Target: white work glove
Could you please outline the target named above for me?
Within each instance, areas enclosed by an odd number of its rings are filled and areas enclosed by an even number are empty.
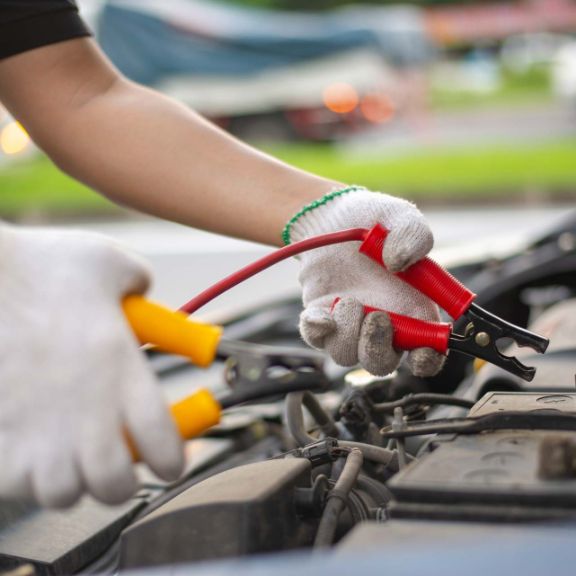
[[[409,201],[355,187],[346,190],[333,192],[303,209],[289,223],[284,234],[285,241],[294,242],[320,234],[355,228],[371,228],[378,223],[390,230],[384,245],[383,258],[388,270],[384,269],[366,256],[358,252],[359,243],[353,242],[312,250],[301,255],[301,271],[299,277],[303,290],[303,301],[305,308],[300,319],[300,330],[305,341],[314,348],[325,350],[338,365],[351,366],[359,364],[374,375],[385,375],[396,369],[403,354],[392,347],[393,330],[388,314],[381,312],[373,312],[365,316],[363,310],[365,305],[427,321],[439,321],[438,307],[424,295],[391,273],[405,269],[425,256],[433,246],[433,236],[421,212]],[[413,374],[419,376],[432,376],[441,370],[445,357],[429,348],[419,348],[408,353],[408,366]]]
[[[119,305],[124,295],[146,291],[149,283],[149,272],[140,260],[125,252],[111,240],[95,234],[47,229],[22,229],[1,225],[0,234],[0,498],[30,500],[51,508],[71,505],[84,491],[107,503],[117,503],[130,497],[138,487],[131,457],[125,441],[125,431],[133,439],[141,457],[158,476],[175,480],[183,466],[182,445],[156,382]]]

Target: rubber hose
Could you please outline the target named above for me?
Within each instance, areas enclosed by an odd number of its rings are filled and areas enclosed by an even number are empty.
[[[296,441],[298,445],[302,447],[318,441],[306,432],[302,408],[307,396],[311,397],[315,403],[310,402],[306,406],[314,418],[324,418],[324,422],[330,421],[333,422],[329,415],[325,412],[311,392],[294,392],[286,395],[285,410],[285,416],[288,429],[290,433]],[[385,465],[389,465],[394,460],[395,452],[385,448],[352,441],[338,441],[339,446],[352,449],[356,448],[360,450],[365,458],[374,462]],[[322,412],[322,416],[318,415]]]
[[[320,522],[314,543],[314,548],[321,548],[329,546],[333,543],[334,537],[338,526],[338,522],[342,511],[347,502],[350,493],[359,475],[363,462],[363,456],[361,451],[357,449],[352,449],[346,458],[346,462],[341,474],[332,490],[329,494]]]
[[[388,465],[393,462],[396,455],[395,451],[385,448],[363,443],[351,441],[339,441],[338,444],[342,447],[360,450],[365,458],[374,462],[385,465]]]
[[[286,397],[286,418],[289,431],[301,447],[311,443],[316,442],[316,439],[308,434],[305,427],[302,409],[304,405],[307,409],[324,434],[331,437],[338,437],[339,432],[332,418],[323,408],[316,397],[309,391],[289,393]]]

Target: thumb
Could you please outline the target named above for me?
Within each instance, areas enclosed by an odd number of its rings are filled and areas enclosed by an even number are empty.
[[[394,273],[405,269],[426,256],[433,246],[433,236],[429,227],[423,219],[412,219],[407,222],[398,222],[389,232],[384,244],[383,253],[383,260],[388,270]]]
[[[302,337],[310,346],[319,349],[323,348],[326,337],[334,333],[336,329],[336,323],[329,310],[316,306],[310,306],[301,313],[299,326]]]

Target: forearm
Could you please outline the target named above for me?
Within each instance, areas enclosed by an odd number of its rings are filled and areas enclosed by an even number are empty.
[[[60,150],[54,150],[54,158],[67,172],[118,202],[158,216],[212,231],[271,244],[279,244],[283,224],[304,204],[328,191],[335,184],[286,165],[239,142],[186,108],[152,91],[120,80],[104,95],[89,103],[77,120],[69,123],[63,138],[74,140],[74,146],[70,148],[64,143]]]
[[[115,201],[158,216],[207,230],[270,244],[280,244],[283,225],[301,206],[325,193],[338,184],[288,166],[241,143],[206,121],[189,109],[155,92],[126,81],[109,66],[103,68],[100,54],[91,45],[87,59],[96,59],[101,84],[92,86],[93,76],[78,84],[72,97],[62,104],[66,96],[40,99],[38,94],[31,100],[42,101],[47,110],[41,114],[34,108],[21,118],[36,140],[62,169]],[[28,91],[33,92],[42,88],[31,85]],[[86,41],[81,41],[82,48],[86,50]]]

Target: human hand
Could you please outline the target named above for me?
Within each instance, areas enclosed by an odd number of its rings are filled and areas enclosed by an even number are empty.
[[[122,312],[121,299],[128,294],[145,292],[149,283],[149,274],[143,263],[108,239],[95,234],[51,229],[22,229],[0,225],[0,459],[0,498],[31,500],[45,506],[70,506],[84,491],[107,503],[117,503],[130,497],[138,487],[125,435],[129,433],[142,459],[161,477],[175,480],[184,465],[181,443],[154,377]]]
[[[303,289],[303,301],[305,308],[300,319],[300,330],[305,341],[313,347],[325,350],[339,365],[352,366],[359,363],[372,374],[384,375],[396,369],[403,354],[392,346],[393,330],[388,314],[381,312],[364,313],[364,305],[436,323],[440,319],[437,306],[425,296],[392,274],[403,270],[422,258],[429,252],[433,244],[432,233],[423,216],[413,204],[401,199],[355,187],[342,192],[337,191],[327,195],[312,207],[304,209],[288,225],[284,235],[285,239],[295,242],[315,235],[353,228],[372,228],[377,222],[389,230],[383,250],[384,269],[358,251],[358,244],[345,243],[309,251],[300,256],[302,266],[299,279]],[[419,376],[432,376],[442,368],[445,357],[429,348],[419,348],[408,353],[408,366],[413,374]]]

